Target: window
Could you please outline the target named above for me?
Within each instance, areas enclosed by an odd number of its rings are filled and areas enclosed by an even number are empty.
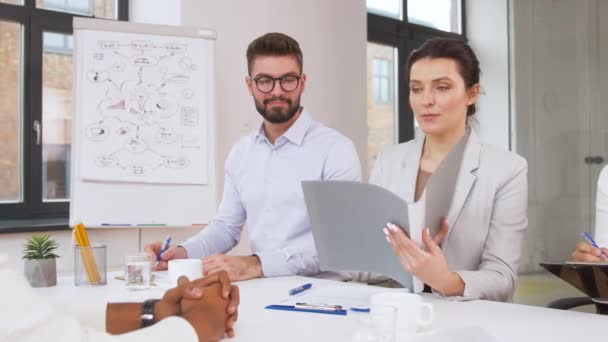
[[[67,218],[70,194],[70,156],[72,105],[72,52],[73,48],[72,21],[75,16],[127,20],[127,0],[0,0],[0,102],[0,169],[0,227],[4,226],[1,221],[27,219],[42,219],[56,222],[60,218]]]
[[[43,32],[42,86],[42,125],[43,129],[42,134],[42,198],[43,202],[56,201],[65,201],[69,200],[70,153],[72,97],[72,35],[48,32]]]
[[[36,0],[36,7],[53,11],[57,11],[92,17],[110,19],[118,19],[118,13],[116,3],[116,1],[108,0]]]
[[[376,156],[386,145],[409,140],[414,137],[415,121],[409,105],[408,76],[405,71],[407,59],[410,53],[428,39],[434,37],[447,37],[465,40],[465,33],[463,28],[464,12],[464,2],[460,0],[367,0],[368,16],[368,47],[367,51],[368,79],[368,166],[373,167]]]
[[[0,139],[0,147],[0,205],[6,203],[20,203],[23,198],[23,183],[22,179],[23,169],[23,158],[22,107],[21,100],[23,72],[22,62],[23,30],[21,23],[0,20],[0,36],[2,40],[0,47]]]
[[[398,56],[397,51],[394,47],[385,45],[368,42],[367,47],[368,83],[368,96],[367,115],[368,137],[368,167],[370,172],[374,164],[378,154],[385,146],[396,143],[397,136],[395,126],[397,119],[397,104],[395,101],[396,95],[394,86],[398,79],[395,67]]]
[[[392,66],[392,60],[381,58],[373,58],[372,65],[372,72],[373,78],[372,83],[374,102],[377,104],[389,104],[392,100],[392,85],[393,81]]]
[[[48,32],[43,32],[43,52],[46,54],[54,54],[71,55],[73,48],[73,40],[72,35],[68,35],[60,33]],[[45,59],[43,56],[43,60]]]
[[[408,20],[411,23],[425,26],[448,32],[461,33],[462,27],[460,17],[460,0],[408,0],[407,8]]]
[[[402,7],[402,0],[367,0],[366,3],[368,10],[368,12],[383,16],[400,20],[403,18]]]

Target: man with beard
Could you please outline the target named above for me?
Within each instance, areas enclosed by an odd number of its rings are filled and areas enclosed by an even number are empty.
[[[202,258],[204,274],[222,270],[227,271],[232,281],[263,277],[293,275],[313,275],[320,272],[309,220],[300,181],[309,180],[340,180],[359,181],[361,177],[360,163],[352,141],[336,131],[316,122],[299,102],[306,85],[306,76],[303,72],[303,58],[299,45],[292,37],[279,33],[268,33],[254,40],[247,49],[248,73],[245,82],[257,110],[264,120],[259,130],[243,138],[233,146],[225,165],[225,180],[223,197],[215,217],[205,229],[180,245],[171,247],[161,255],[161,261],[156,265],[156,269],[166,269],[168,260],[182,258]],[[253,256],[229,256],[223,255],[238,244],[244,223],[248,224]],[[147,245],[145,249],[155,257],[160,253],[162,242],[156,241]]]

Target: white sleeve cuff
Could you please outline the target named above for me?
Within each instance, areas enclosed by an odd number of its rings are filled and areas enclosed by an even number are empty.
[[[462,280],[464,284],[464,287],[463,294],[459,296],[447,296],[435,289],[432,289],[432,293],[437,296],[443,299],[453,301],[466,301],[478,299],[478,298],[471,296],[469,287],[467,280],[468,280],[466,276],[465,276],[460,272],[458,271],[454,272],[459,275]]]
[[[198,342],[198,337],[193,327],[184,318],[174,316],[166,318],[151,326],[143,329],[136,330],[126,334],[118,335],[114,335],[116,342],[153,341],[168,341],[191,342]]]
[[[178,245],[186,249],[187,255],[189,259],[199,259],[203,257],[204,255],[204,251],[201,245],[200,241],[197,240],[197,236],[195,236],[190,238],[184,242]]]
[[[279,251],[277,252],[266,252],[256,253],[260,260],[264,277],[270,277],[292,275],[296,274],[290,268],[290,266],[287,261],[287,258],[284,252]]]

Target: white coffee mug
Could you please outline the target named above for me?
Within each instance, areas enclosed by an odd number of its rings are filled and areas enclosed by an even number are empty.
[[[168,262],[168,279],[171,284],[177,284],[177,281],[180,276],[185,276],[192,280],[203,277],[203,265],[201,259],[173,259]]]
[[[421,296],[416,294],[401,292],[385,292],[372,295],[370,299],[370,311],[372,322],[374,319],[374,306],[383,306],[390,305],[397,308],[397,324],[396,333],[398,339],[424,330],[429,328],[433,321],[434,313],[432,304],[423,302]]]

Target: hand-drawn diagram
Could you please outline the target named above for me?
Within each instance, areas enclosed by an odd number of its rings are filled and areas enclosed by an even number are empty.
[[[85,102],[83,133],[88,162],[83,169],[83,178],[106,180],[206,184],[205,159],[206,154],[205,115],[199,109],[204,90],[202,69],[191,55],[187,43],[171,41],[169,36],[160,41],[143,36],[142,39],[106,39],[88,43],[83,81]]]

